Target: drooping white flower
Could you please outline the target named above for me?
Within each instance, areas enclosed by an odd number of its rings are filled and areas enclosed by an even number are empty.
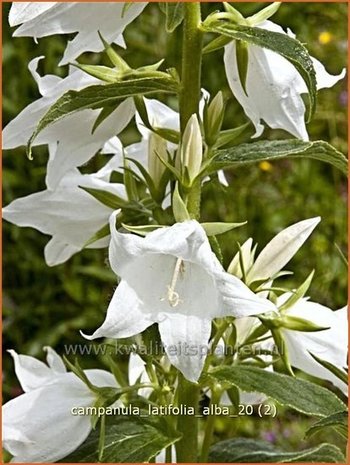
[[[297,317],[307,320],[321,327],[330,328],[324,330],[312,332],[307,332],[290,330],[285,328],[281,329],[286,344],[288,355],[291,365],[316,377],[330,381],[347,395],[348,386],[340,380],[332,373],[316,361],[310,354],[310,353],[342,370],[347,366],[348,338],[348,316],[347,307],[334,311],[320,304],[310,301],[306,298],[302,298],[295,304],[284,312],[285,315]],[[278,306],[286,301],[290,294],[284,294],[278,298]]]
[[[241,263],[243,263],[246,276],[246,282],[249,284],[255,281],[264,280],[268,280],[278,273],[292,258],[308,238],[320,221],[320,217],[316,217],[298,222],[286,228],[277,234],[263,249],[254,262],[255,248],[252,249],[253,243],[251,238],[246,241],[241,247],[242,260],[240,260],[240,254],[237,253],[229,266],[228,271],[241,279],[243,275],[241,268]]]
[[[227,78],[232,92],[242,106],[247,116],[253,123],[256,130],[255,137],[259,137],[264,129],[263,121],[273,129],[283,129],[296,137],[308,141],[308,136],[304,119],[306,109],[300,94],[307,93],[307,88],[303,79],[294,66],[287,60],[273,51],[253,45],[248,45],[248,64],[245,91],[240,80],[238,69],[236,51],[236,44],[234,40],[225,47],[224,61]],[[316,59],[312,58],[315,69],[318,89],[331,87],[345,76],[345,68],[339,75],[335,76],[328,74],[323,65]],[[256,27],[285,34],[282,27],[270,21],[265,21]],[[294,36],[289,30],[288,35]]]
[[[257,314],[273,310],[274,304],[258,297],[245,286],[240,280],[225,272],[211,249],[203,228],[195,221],[188,221],[154,231],[143,238],[130,234],[121,234],[115,230],[115,212],[110,218],[111,240],[109,251],[110,264],[113,270],[121,279],[108,308],[105,321],[89,339],[101,337],[123,338],[138,334],[154,323],[158,323],[161,337],[170,361],[191,381],[197,381],[200,375],[208,348],[212,319],[229,315],[239,317]]]
[[[64,175],[73,168],[81,166],[93,157],[97,151],[101,149],[106,141],[123,130],[133,116],[135,111],[132,99],[126,99],[100,124],[94,132],[92,130],[100,110],[94,110],[86,109],[68,116],[53,124],[42,131],[34,141],[34,145],[49,144],[57,144],[56,150],[51,150],[47,168],[46,183],[49,189],[55,189]],[[10,149],[27,144],[39,121],[60,96],[69,90],[78,90],[101,82],[78,69],[73,69],[67,77],[63,79],[53,75],[49,75],[42,77],[35,71],[42,56],[30,61],[29,68],[38,85],[42,97],[29,105],[3,129],[3,149]]]
[[[85,52],[99,52],[103,50],[103,45],[98,34],[99,31],[107,42],[125,46],[122,34],[126,26],[136,18],[144,9],[147,3],[134,3],[125,8],[125,2],[97,2],[93,3],[77,2],[70,2],[66,3],[56,2],[41,3],[35,2],[13,2],[9,16],[9,22],[10,26],[22,25],[14,32],[13,36],[29,36],[35,39],[55,34],[77,33],[73,40],[68,42],[65,52],[59,65],[64,65],[72,61]]]
[[[67,260],[74,254],[80,251],[85,245],[108,221],[109,217],[113,210],[97,200],[91,195],[79,187],[93,188],[105,191],[126,198],[125,188],[123,185],[109,182],[113,166],[110,162],[96,174],[83,175],[76,169],[66,173],[55,190],[47,189],[15,200],[3,209],[3,219],[22,227],[33,227],[41,232],[53,236],[45,248],[45,262],[50,266],[61,264]],[[99,248],[108,246],[109,236],[89,244],[88,248]]]
[[[15,364],[15,371],[24,393],[6,403],[3,407],[3,446],[13,457],[10,461],[15,463],[50,462],[55,462],[65,457],[79,447],[88,436],[92,428],[90,415],[73,415],[71,409],[81,407],[92,407],[96,401],[96,395],[74,374],[66,371],[63,361],[53,349],[48,348],[47,365],[32,357],[17,354],[11,351]],[[84,370],[85,375],[94,386],[101,387],[118,387],[114,377],[106,371],[97,369]]]

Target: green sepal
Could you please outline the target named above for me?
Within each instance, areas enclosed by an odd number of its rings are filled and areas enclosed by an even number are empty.
[[[282,2],[275,2],[270,4],[255,14],[251,16],[246,18],[247,23],[251,26],[255,26],[258,25],[267,20],[276,13],[281,5]]]
[[[223,234],[229,231],[247,224],[247,221],[239,223],[227,223],[219,222],[201,223],[201,225],[205,231],[208,237],[209,236],[218,235]]]
[[[238,73],[242,87],[247,96],[247,91],[246,86],[247,82],[248,65],[249,67],[248,44],[245,42],[237,39],[236,44],[236,53]]]
[[[128,202],[115,194],[113,194],[110,192],[98,189],[79,186],[79,187],[92,196],[101,203],[106,206],[114,210],[124,207],[126,207]]]
[[[172,199],[172,204],[173,212],[175,219],[176,222],[182,222],[191,219],[185,203],[181,197],[179,192],[178,183],[176,183]]]
[[[250,121],[242,125],[235,128],[221,131],[215,144],[215,150],[223,147],[232,145],[236,145],[243,142],[243,141],[249,139],[253,135],[255,131]]]
[[[279,354],[284,365],[289,375],[294,376],[294,372],[293,371],[289,360],[287,346],[280,330],[276,328],[275,329],[271,329],[271,333],[278,350]]]
[[[90,245],[97,241],[106,237],[110,235],[110,231],[109,224],[106,224],[100,229],[84,244],[83,248],[87,248]]]
[[[158,229],[166,227],[163,225],[140,225],[136,226],[128,225],[122,223],[122,227],[128,231],[139,235],[141,236],[145,236],[151,232],[152,232]]]
[[[347,385],[348,383],[348,374],[344,367],[344,371],[331,363],[318,357],[310,352],[309,352],[312,357],[316,361],[321,365],[332,373],[339,379]],[[344,362],[345,364],[345,359]]]
[[[292,293],[292,295],[288,298],[286,302],[280,306],[279,307],[279,311],[282,313],[293,306],[295,304],[302,298],[303,298],[306,293],[308,290],[312,281],[314,274],[314,269],[298,289]]]
[[[76,63],[72,63],[71,65],[96,78],[101,80],[105,82],[112,83],[119,81],[123,76],[121,72],[115,69],[109,67],[98,65],[89,65]]]
[[[227,45],[233,40],[228,37],[224,36],[219,36],[214,39],[206,45],[203,49],[203,54],[208,54],[215,51],[220,49]]]
[[[110,44],[103,38],[102,34],[98,31],[99,36],[103,44],[108,57],[113,65],[122,73],[129,71],[131,69],[127,63],[120,56],[113,48],[111,44]]]

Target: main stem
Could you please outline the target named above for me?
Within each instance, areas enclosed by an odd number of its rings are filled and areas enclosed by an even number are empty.
[[[184,3],[185,12],[183,32],[182,66],[180,100],[180,119],[181,133],[183,134],[187,123],[190,117],[194,114],[199,114],[199,104],[201,93],[201,75],[202,53],[202,32],[199,27],[201,20],[201,10],[200,3]],[[187,208],[191,217],[198,220],[200,215],[201,181],[197,180],[193,185],[187,197]]]
[[[185,17],[184,16],[183,35],[182,64],[180,99],[180,119],[181,133],[183,134],[187,123],[191,116],[199,113],[199,106],[201,87],[202,36],[199,26],[201,22],[201,10],[200,3],[184,3]],[[177,462],[181,463],[196,463],[198,460],[198,418],[193,415],[183,415],[178,418],[178,423],[177,427],[178,431],[182,433],[182,439],[176,443]],[[187,407],[193,407],[196,413],[198,409],[200,389],[198,385],[190,382],[185,379],[183,375],[179,372],[178,379],[178,403]],[[194,184],[189,193],[187,201],[187,207],[191,217],[198,219],[199,215],[201,189],[200,182]]]

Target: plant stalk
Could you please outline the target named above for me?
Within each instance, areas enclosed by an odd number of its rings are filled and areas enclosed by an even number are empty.
[[[185,14],[183,28],[182,61],[180,100],[180,126],[182,135],[191,116],[199,113],[199,107],[201,88],[202,39],[202,33],[199,27],[201,23],[201,7],[199,2],[194,3],[184,3]],[[198,418],[194,415],[183,415],[178,418],[177,430],[182,434],[182,439],[176,443],[177,462],[181,463],[196,463],[198,460]],[[178,404],[193,408],[198,414],[200,387],[196,384],[189,382],[179,371],[178,378]],[[197,219],[199,218],[201,191],[201,184],[199,180],[192,187],[188,195],[187,202],[187,206],[190,216]]]

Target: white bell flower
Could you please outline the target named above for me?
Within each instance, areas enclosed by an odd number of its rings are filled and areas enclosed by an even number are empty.
[[[134,3],[125,8],[126,2],[97,2],[93,3],[79,2],[69,2],[65,3],[57,2],[40,3],[36,2],[13,2],[9,15],[9,22],[10,26],[22,25],[13,33],[14,37],[27,36],[37,38],[58,34],[77,33],[73,40],[68,42],[65,52],[59,65],[64,65],[72,61],[85,52],[100,52],[104,48],[98,33],[99,31],[108,43],[114,42],[125,47],[125,43],[122,34],[126,26],[134,20],[144,9],[147,3]]]
[[[48,365],[30,356],[18,355],[13,351],[9,351],[14,358],[16,374],[24,393],[4,404],[3,409],[3,446],[13,456],[11,463],[55,462],[63,458],[78,448],[88,436],[92,428],[90,415],[73,415],[72,409],[82,407],[93,407],[96,401],[96,395],[74,374],[66,371],[63,361],[53,349],[47,348],[47,361]],[[114,377],[106,371],[98,369],[90,369],[83,371],[90,382],[97,387],[118,387]]]
[[[170,362],[180,370],[188,380],[196,382],[200,375],[208,349],[212,318],[230,316],[241,317],[266,312],[276,309],[272,303],[255,295],[237,278],[225,272],[211,249],[203,228],[194,220],[176,224],[150,233],[144,238],[131,234],[123,234],[116,231],[115,224],[116,213],[110,217],[111,239],[109,250],[110,267],[121,279],[108,308],[105,322],[88,339],[103,337],[121,338],[133,336],[143,331],[153,323],[158,323],[162,341]]]
[[[135,111],[133,101],[130,97],[124,101],[92,132],[94,124],[101,110],[94,110],[86,109],[68,116],[43,130],[34,141],[33,145],[54,144],[58,142],[57,150],[52,151],[47,167],[46,183],[49,189],[55,189],[64,175],[73,168],[81,166],[92,158],[110,138],[124,129],[134,115]],[[10,149],[27,144],[39,121],[60,96],[69,90],[78,90],[94,84],[100,84],[101,82],[78,69],[73,69],[67,77],[63,79],[53,75],[49,75],[42,77],[36,71],[39,62],[42,57],[37,57],[29,63],[29,69],[37,83],[42,97],[25,107],[20,114],[5,127],[3,133],[3,149]]]
[[[50,234],[52,238],[45,247],[45,262],[50,266],[58,265],[66,261],[74,254],[82,250],[87,242],[106,224],[113,210],[103,204],[78,186],[102,190],[126,198],[124,185],[108,182],[114,165],[109,163],[96,174],[83,175],[76,169],[66,173],[55,190],[47,189],[15,200],[3,209],[3,219],[22,227],[32,227],[45,234]],[[109,236],[89,244],[87,248],[99,248],[108,246]]]
[[[284,311],[285,315],[297,317],[307,320],[319,326],[330,328],[321,331],[309,332],[298,331],[280,328],[285,341],[289,360],[291,365],[316,377],[330,381],[347,395],[348,390],[348,386],[339,379],[332,373],[316,361],[310,354],[311,353],[321,359],[331,363],[341,370],[347,366],[348,338],[348,316],[347,307],[335,311],[317,303],[310,301],[305,298],[301,298],[296,304]],[[290,295],[290,292],[279,297],[277,303],[278,306],[285,302]]]
[[[305,106],[300,94],[307,93],[307,88],[303,79],[294,66],[286,59],[273,51],[253,45],[248,45],[248,64],[245,91],[243,87],[239,76],[236,53],[236,44],[234,40],[225,47],[224,59],[227,78],[231,89],[247,116],[255,126],[256,132],[254,137],[258,137],[263,133],[264,127],[261,120],[274,129],[283,129],[296,137],[306,141],[309,139],[304,120]],[[330,75],[318,60],[312,58],[316,73],[317,89],[332,87],[345,76],[345,69],[337,76]],[[265,21],[256,27],[276,32],[286,34],[282,27],[270,21]],[[294,36],[289,30],[288,35]]]

